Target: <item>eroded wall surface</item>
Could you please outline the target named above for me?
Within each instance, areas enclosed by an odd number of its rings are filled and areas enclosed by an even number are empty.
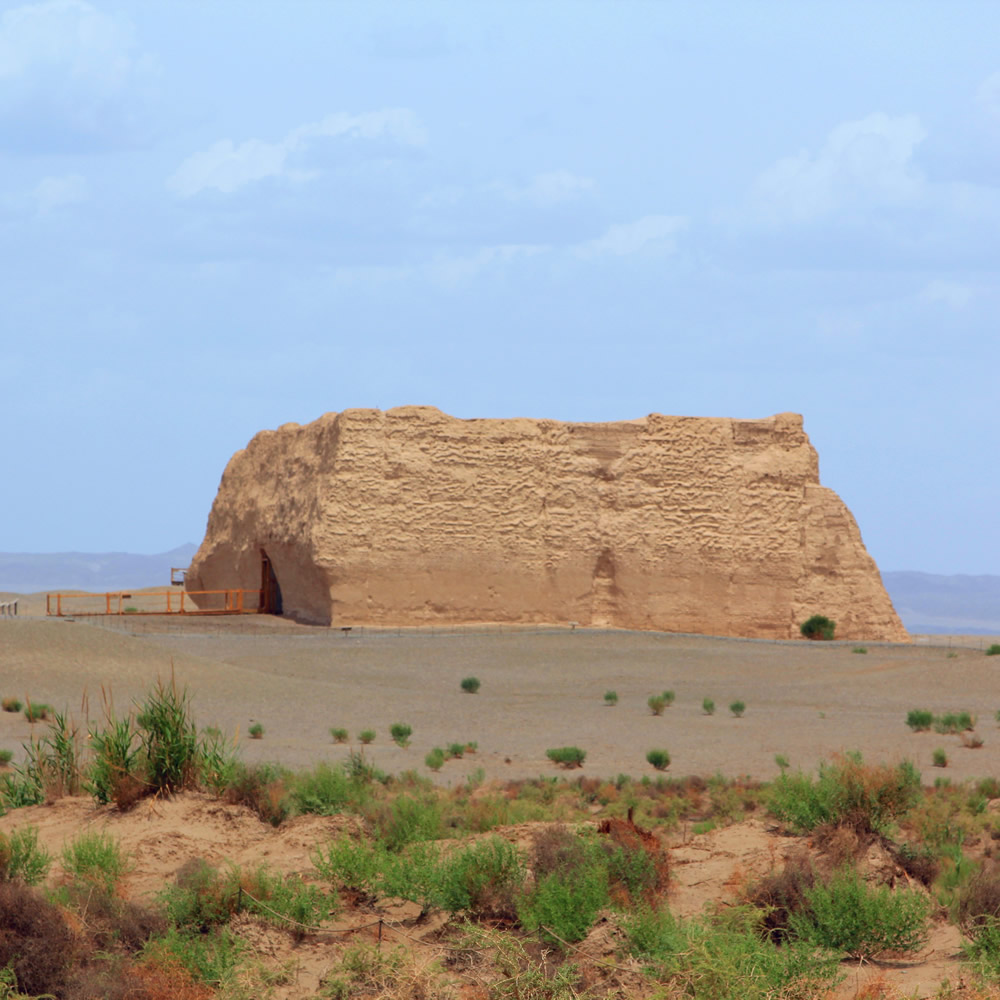
[[[800,621],[817,612],[836,620],[838,638],[906,640],[906,636],[851,514],[837,495],[819,484],[817,456],[795,413],[753,421],[653,415],[629,422],[578,424],[532,419],[459,420],[427,406],[385,410],[350,410],[260,433],[228,463],[209,520],[206,537],[187,575],[188,590],[260,586],[262,549],[270,559],[281,587],[284,611],[304,620],[345,625],[498,622],[558,622],[756,637],[795,638]]]

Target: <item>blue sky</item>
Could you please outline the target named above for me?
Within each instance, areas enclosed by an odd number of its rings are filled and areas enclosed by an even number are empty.
[[[0,403],[5,481],[0,551],[161,551],[201,537],[225,462],[259,430],[355,406],[433,405],[460,417],[534,416],[593,422],[656,413],[752,418],[797,410],[820,454],[821,480],[845,498],[882,570],[1000,574],[998,360],[1000,289],[1000,3],[593,2],[92,2],[0,4]]]

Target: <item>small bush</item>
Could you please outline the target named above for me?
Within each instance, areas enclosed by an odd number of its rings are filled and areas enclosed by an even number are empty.
[[[31,996],[42,994],[57,996],[64,995],[69,969],[79,954],[78,942],[62,910],[35,889],[17,882],[0,883],[0,969],[10,969],[16,979],[18,989]],[[0,987],[0,995],[18,998],[23,994],[15,991],[4,991]]]
[[[36,885],[44,879],[51,865],[52,857],[45,849],[38,844],[38,829],[33,826],[22,826],[7,834],[0,833],[0,882],[13,880],[17,880],[29,885]]]
[[[463,679],[460,683],[461,690],[466,693],[473,694],[477,693],[481,685],[478,678],[471,676]]]
[[[762,927],[774,941],[779,942],[789,939],[791,915],[801,913],[808,908],[806,893],[816,885],[816,873],[805,854],[789,859],[780,871],[773,871],[746,889],[745,901],[761,911]]]
[[[661,771],[666,769],[670,765],[671,759],[668,751],[661,749],[653,749],[646,753],[646,761],[656,769]]]
[[[948,766],[948,760],[946,752],[943,748],[936,748],[932,754],[932,764],[936,767],[943,768]]]
[[[824,616],[816,614],[812,616],[800,625],[800,632],[806,638],[812,640],[833,640],[835,632],[835,622]]]
[[[976,719],[967,711],[949,713],[934,718],[933,727],[936,733],[943,734],[956,734],[966,730],[974,730]]]
[[[914,709],[907,714],[906,720],[906,724],[913,732],[929,731],[934,721],[933,713],[927,710],[920,710]]]
[[[667,707],[672,706],[675,700],[675,692],[672,690],[665,690],[661,695]]]
[[[666,702],[662,695],[652,695],[647,700],[647,704],[654,716],[659,716],[663,714],[664,709],[666,706]]]
[[[678,920],[668,910],[638,909],[624,919],[623,928],[629,953],[646,963],[655,963],[657,978],[664,982],[667,991],[662,995],[691,997],[695,1000],[773,1000],[777,997],[805,999],[832,995],[832,988],[841,979],[836,956],[818,952],[811,945],[788,940],[779,949],[768,939],[761,925],[760,911],[748,906],[735,906],[686,921]]]
[[[789,758],[783,754],[776,754],[774,758],[775,763],[779,768],[783,776],[790,766]]]
[[[29,699],[24,710],[25,717],[29,723],[33,723],[46,720],[52,710],[50,705],[40,702],[31,702]]]
[[[286,774],[276,765],[262,763],[251,765],[239,763],[236,767],[231,779],[221,795],[228,803],[244,805],[251,809],[264,821],[278,827],[290,813],[290,799],[286,787]]]
[[[563,747],[548,749],[546,752],[547,757],[557,765],[570,769],[583,766],[586,755],[586,751],[574,746],[567,746]]]
[[[401,747],[407,747],[409,744],[409,738],[412,733],[412,728],[408,724],[402,723],[395,723],[390,726],[390,734],[394,742]]]
[[[339,744],[345,743],[348,739],[348,732],[347,728],[335,727],[330,729],[330,734],[333,741]]]
[[[537,932],[548,941],[557,944],[562,942],[575,943],[585,937],[601,909],[609,903],[608,871],[593,852],[584,852],[584,862],[576,869],[551,872],[538,878],[532,892],[522,900],[519,910],[520,921],[527,931]]]
[[[159,681],[139,708],[136,721],[140,734],[145,765],[145,778],[149,791],[169,792],[196,787],[198,778],[199,762],[197,731],[191,715],[190,700],[186,690],[178,690],[173,682],[168,686]]]
[[[146,791],[145,781],[141,774],[140,738],[129,718],[117,720],[108,718],[106,728],[92,731],[90,739],[92,761],[83,783],[84,789],[93,796],[99,804],[113,803],[122,811],[129,809]]]
[[[131,868],[131,864],[117,841],[107,834],[100,832],[88,832],[82,834],[64,848],[62,854],[63,867],[67,873],[79,881],[99,888],[109,895],[113,895],[121,880]]]
[[[989,646],[986,650],[986,655],[1000,655],[1000,644],[994,643]]]
[[[607,690],[604,695],[604,701],[606,705],[613,707],[618,704],[618,696],[616,691],[612,690]]]
[[[4,697],[0,703],[3,711],[16,713],[21,711],[23,706],[21,701],[15,697]]]
[[[964,748],[973,749],[980,749],[984,744],[984,739],[974,732],[964,732],[960,734],[961,743]]]
[[[967,936],[974,940],[983,935],[988,935],[995,930],[1000,919],[1000,868],[995,862],[984,866],[974,873],[965,885],[958,888],[955,909],[955,916],[960,927]]]
[[[262,739],[264,732],[264,726],[259,722],[255,722],[248,727],[248,733],[251,739]]]
[[[461,759],[466,751],[466,743],[456,742],[448,745],[447,754],[450,759]]]
[[[5,767],[10,764],[13,758],[13,751],[6,749],[0,749],[0,767]]]
[[[359,741],[364,745],[369,745],[374,741],[376,734],[374,730],[370,729],[366,729],[359,732]]]
[[[852,654],[867,654],[868,652],[867,647],[861,646],[857,646],[852,649]]]
[[[816,781],[803,774],[782,774],[772,785],[768,804],[772,813],[800,832],[807,832],[825,823],[847,826],[860,836],[872,833],[884,833],[892,823],[904,815],[918,799],[921,787],[920,775],[909,761],[894,765],[865,765],[858,753],[837,756],[831,764],[822,764]]]
[[[424,761],[426,766],[433,771],[439,771],[446,759],[444,751],[440,748],[436,747],[426,754]]]
[[[713,715],[715,710],[715,702],[710,698],[707,697],[703,699],[702,706],[704,714],[709,715]]]
[[[886,887],[869,887],[855,871],[845,868],[834,875],[827,884],[819,884],[805,891],[807,911],[790,915],[789,926],[796,936],[816,946],[842,951],[855,959],[872,959],[890,952],[907,954],[919,951],[926,942],[928,935],[927,923],[930,912],[930,899],[917,891],[894,891]]]
[[[746,707],[744,701],[738,700],[730,704],[729,709],[733,716],[740,718],[743,716]]]

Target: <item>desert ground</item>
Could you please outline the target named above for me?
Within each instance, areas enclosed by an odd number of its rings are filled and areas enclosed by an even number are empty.
[[[775,755],[783,754],[795,768],[811,771],[838,750],[859,750],[871,761],[912,759],[932,784],[931,754],[940,745],[949,755],[948,775],[956,780],[1000,773],[1000,733],[994,716],[1000,707],[1000,659],[983,655],[990,637],[918,637],[910,644],[866,644],[867,654],[855,653],[858,643],[739,640],[640,632],[525,628],[366,630],[309,627],[271,616],[46,618],[36,599],[28,599],[21,617],[0,620],[0,695],[43,701],[83,722],[100,718],[107,697],[121,715],[158,680],[174,679],[189,690],[199,726],[215,726],[238,739],[247,761],[268,760],[294,767],[341,759],[358,746],[357,733],[372,728],[378,734],[367,752],[377,767],[391,773],[423,766],[423,757],[432,747],[465,740],[479,744],[476,756],[449,763],[437,777],[443,783],[462,781],[470,770],[482,768],[488,778],[534,777],[554,771],[545,750],[573,744],[587,751],[584,773],[601,777],[648,772],[645,753],[656,746],[670,750],[673,774],[775,777]],[[914,707],[940,713],[966,710],[977,716],[982,748],[965,750],[957,737],[909,731],[904,721]],[[0,746],[17,751],[33,730],[21,714],[0,713]],[[671,689],[677,700],[659,718],[650,713],[647,697]],[[410,747],[401,750],[388,737],[394,722],[408,723],[413,731]],[[470,675],[482,681],[479,694],[465,694],[459,682]],[[330,739],[330,727],[348,728],[350,741],[339,746]],[[733,718],[727,707],[738,699],[747,704],[744,718]],[[265,728],[262,740],[247,739],[247,728],[256,721]],[[618,692],[617,707],[604,705],[607,690]],[[715,700],[714,716],[701,710],[705,697]]]
[[[669,749],[672,774],[774,779],[777,753],[808,772],[840,750],[860,750],[869,761],[914,760],[928,785],[942,774],[957,782],[1000,772],[1000,661],[983,653],[991,637],[916,637],[911,644],[835,643],[746,641],[679,635],[558,628],[350,630],[309,627],[269,616],[165,618],[134,616],[69,620],[44,617],[44,604],[31,597],[22,600],[20,617],[0,620],[0,695],[50,703],[85,727],[108,709],[122,715],[157,682],[174,680],[189,690],[197,723],[232,733],[246,761],[274,761],[293,768],[340,760],[358,747],[357,733],[371,727],[378,735],[365,752],[376,766],[393,774],[412,768],[444,785],[460,786],[480,768],[486,781],[560,774],[546,758],[546,748],[572,744],[587,750],[585,766],[567,776],[653,775],[644,755],[654,746]],[[81,797],[12,811],[0,819],[0,833],[31,823],[54,855],[81,829],[107,829],[137,861],[126,886],[129,897],[150,899],[191,858],[250,865],[264,861],[285,872],[308,873],[314,846],[357,825],[357,817],[298,816],[274,830],[245,807],[227,804],[202,793],[185,793],[166,800],[148,800],[126,815]],[[661,838],[671,857],[670,910],[683,918],[735,897],[740,888],[802,850],[822,854],[809,838],[790,837],[765,815],[699,834],[688,824]],[[923,951],[909,960],[850,966],[836,997],[934,995],[942,981],[961,982],[958,929],[939,918]],[[329,930],[300,942],[247,921],[241,932],[276,963],[289,963],[295,974],[271,993],[276,999],[312,996],[347,942],[372,939],[372,913],[346,910]],[[381,910],[387,941],[403,945],[423,963],[442,958],[441,920],[425,923],[411,903]],[[956,736],[910,732],[904,718],[913,707],[978,715],[979,749],[965,749]],[[612,964],[629,981],[607,930],[598,925],[581,947],[592,961]],[[430,747],[475,740],[476,755],[450,761],[434,776],[422,763]],[[0,713],[0,745],[16,753],[34,730],[21,713]],[[404,750],[389,740],[388,727],[399,720],[413,726],[412,743]],[[677,698],[660,718],[651,714],[645,700],[668,688]],[[874,871],[893,864],[875,844],[859,863]],[[502,828],[496,833],[520,845],[531,844],[532,829]],[[490,995],[471,973],[458,995],[471,999]],[[949,755],[947,771],[931,767],[931,752],[942,745]],[[349,729],[350,742],[335,745],[328,732],[333,725]],[[482,681],[478,694],[464,694],[459,682],[470,675]],[[744,718],[733,717],[727,706],[737,698],[747,703]],[[253,721],[265,726],[262,740],[246,736]],[[606,690],[618,691],[618,705],[604,705]],[[706,696],[717,703],[714,716],[702,711]]]

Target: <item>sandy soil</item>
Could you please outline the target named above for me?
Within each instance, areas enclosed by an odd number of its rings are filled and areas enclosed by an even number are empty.
[[[576,744],[588,752],[584,773],[604,776],[649,771],[644,754],[654,746],[669,749],[674,774],[775,776],[775,754],[808,771],[839,750],[858,749],[873,760],[912,758],[932,782],[931,753],[939,746],[948,751],[950,778],[959,779],[995,774],[1000,770],[1000,737],[994,717],[1000,706],[1000,663],[981,652],[989,638],[974,637],[967,646],[915,642],[907,645],[869,644],[867,654],[852,653],[852,644],[744,641],[648,633],[553,630],[353,631],[307,627],[267,616],[178,619],[140,618],[51,619],[28,616],[0,620],[0,694],[45,701],[83,721],[100,718],[105,696],[123,713],[159,679],[174,676],[191,691],[196,721],[238,736],[247,760],[271,759],[293,767],[345,757],[362,728],[377,731],[369,756],[383,770],[423,769],[423,757],[431,747],[464,740],[479,743],[476,756],[448,763],[438,777],[444,783],[459,781],[477,767],[489,778],[525,777],[553,771],[544,751],[551,747]],[[903,720],[912,708],[977,714],[984,747],[966,750],[955,736],[910,732]],[[17,748],[32,732],[22,714],[0,713],[0,747]],[[674,689],[677,702],[660,717],[653,717],[646,704],[649,694]],[[400,720],[413,728],[411,747],[401,750],[389,740],[389,725]],[[328,735],[331,726],[347,727],[353,743],[336,746]],[[473,674],[483,683],[478,695],[463,694],[458,682]],[[265,727],[263,740],[246,740],[247,727],[257,720]],[[733,718],[726,707],[738,698],[747,704],[745,717]],[[602,700],[605,690],[616,689],[620,703],[611,709]],[[717,703],[714,716],[701,711],[705,696]]]
[[[981,650],[992,639],[940,640],[903,645],[869,645],[867,654],[852,653],[852,645],[754,642],[641,633],[514,629],[344,633],[268,618],[53,620],[28,613],[15,620],[0,620],[0,695],[26,696],[67,709],[79,722],[100,717],[105,697],[123,713],[158,679],[174,677],[191,690],[196,721],[237,734],[245,758],[276,760],[293,767],[342,758],[352,748],[331,743],[330,726],[378,731],[369,756],[384,770],[425,769],[422,756],[433,746],[461,740],[478,741],[476,756],[446,764],[437,780],[456,784],[477,768],[498,779],[555,773],[544,755],[548,747],[574,743],[589,751],[583,775],[651,772],[644,755],[652,746],[670,749],[675,774],[775,776],[777,752],[806,770],[842,749],[859,749],[871,759],[913,758],[929,784],[940,772],[930,767],[931,750],[944,745],[952,762],[946,773],[955,780],[998,773],[1000,738],[993,715],[1000,706],[1000,664]],[[77,798],[0,817],[0,831],[31,822],[54,853],[80,829],[95,826],[109,829],[137,859],[128,891],[138,897],[154,894],[190,857],[249,865],[265,861],[284,871],[309,872],[312,848],[356,821],[349,818],[299,817],[275,831],[241,808],[194,793],[166,801],[147,801],[125,816]],[[742,885],[811,845],[757,819],[695,837],[688,828],[668,838],[674,873],[669,905],[681,916],[696,913],[711,901],[732,899]],[[939,921],[924,952],[914,961],[853,968],[837,996],[851,997],[872,978],[884,977],[908,995],[932,995],[943,978],[959,981],[958,931]],[[295,960],[297,972],[279,996],[308,997],[345,942],[370,932],[371,914],[347,911],[335,925],[340,931],[296,945],[277,932],[246,928],[276,961]],[[976,712],[984,747],[967,751],[955,737],[910,733],[903,720],[914,707]],[[433,955],[437,944],[404,907],[392,912],[399,940]],[[17,750],[32,734],[23,714],[0,713],[0,746]],[[667,688],[676,691],[676,703],[658,718],[646,708],[646,697]],[[404,751],[388,741],[388,726],[398,720],[413,726],[413,744]],[[600,925],[584,945],[595,954],[614,951]],[[458,681],[473,674],[482,681],[478,695],[464,694]],[[257,719],[266,727],[262,741],[245,739],[247,726]],[[744,719],[732,718],[726,706],[738,697],[748,704]],[[501,835],[525,844],[531,831],[512,827]],[[602,694],[613,687],[620,697],[616,708],[605,707]],[[719,706],[711,717],[701,711],[706,695]]]

